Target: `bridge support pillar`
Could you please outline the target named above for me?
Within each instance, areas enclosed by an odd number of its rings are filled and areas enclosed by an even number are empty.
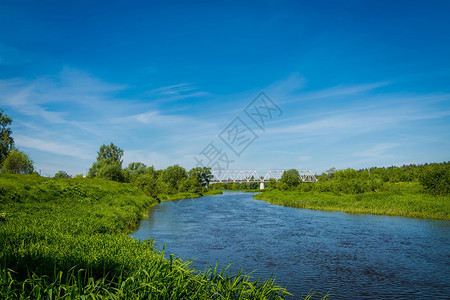
[[[260,182],[260,189],[264,189],[265,187],[265,186],[264,182]]]

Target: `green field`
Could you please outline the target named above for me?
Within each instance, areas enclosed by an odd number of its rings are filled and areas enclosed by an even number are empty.
[[[444,220],[450,220],[450,195],[438,196],[423,192],[423,187],[418,183],[401,183],[391,184],[389,188],[384,190],[352,194],[331,192],[288,190],[281,191],[277,190],[265,191],[254,196],[255,199],[264,200],[273,204],[300,208],[333,211],[340,211],[349,213],[399,216],[419,218],[424,218]],[[313,185],[316,183],[305,183]]]
[[[99,179],[52,179],[31,175],[16,175],[0,174],[0,299],[204,299],[276,299],[285,297],[285,290],[275,285],[273,280],[261,281],[251,281],[249,276],[240,273],[232,274],[212,268],[200,273],[190,268],[188,263],[171,257],[167,259],[153,247],[152,241],[137,241],[127,236],[157,201],[129,184]],[[196,196],[183,194],[166,197],[161,196],[161,200],[172,200],[178,197]]]

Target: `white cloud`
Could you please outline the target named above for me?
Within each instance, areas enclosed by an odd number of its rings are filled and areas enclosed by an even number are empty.
[[[175,115],[164,115],[159,111],[151,110],[146,112],[123,117],[119,117],[111,120],[111,122],[116,123],[129,123],[131,124],[140,123],[148,125],[165,126],[178,126],[183,123],[186,125],[191,124],[197,122],[195,120],[187,117]]]
[[[111,110],[111,106],[103,105],[109,100],[111,100],[110,93],[118,91],[124,88],[124,86],[111,84],[102,81],[87,73],[68,68],[64,68],[57,77],[43,77],[30,81],[22,79],[16,79],[0,80],[0,104],[5,106],[10,107],[19,112],[29,116],[35,116],[51,123],[61,124],[70,122],[67,119],[71,111],[58,111],[57,107],[63,105],[73,109],[82,110],[86,112],[95,112],[100,113]],[[55,107],[53,110],[48,107]]]
[[[389,82],[379,82],[377,83],[364,84],[349,86],[338,86],[330,88],[315,92],[309,93],[303,96],[302,95],[302,99],[307,100],[324,98],[328,98],[340,96],[345,96],[358,94],[364,92],[378,88],[389,84]]]
[[[173,85],[157,88],[151,91],[148,92],[150,93],[154,93],[168,95],[178,95],[182,93],[189,92],[195,90],[195,89],[191,84],[187,83],[181,83],[179,84]]]
[[[378,98],[378,104],[370,105],[366,105],[367,102],[372,103],[371,101],[361,101],[362,104],[354,103],[349,104],[348,109],[331,106],[326,112],[311,116],[306,113],[296,118],[281,120],[273,125],[279,125],[268,129],[266,132],[284,139],[288,135],[301,135],[302,137],[315,136],[329,136],[334,138],[339,137],[346,138],[344,137],[359,135],[364,133],[375,132],[388,129],[392,129],[404,123],[431,119],[438,119],[450,116],[450,111],[445,109],[443,110],[433,106],[434,102],[450,99],[450,95],[433,95],[417,97],[411,96],[409,102],[406,96],[402,97],[401,101],[397,101],[398,99],[389,95]],[[314,121],[304,122],[306,117],[314,119]]]
[[[273,90],[277,91],[284,90],[284,93],[274,93],[274,97],[280,99],[280,104],[284,104],[302,101],[322,99],[330,99],[338,97],[348,96],[352,96],[356,95],[381,87],[391,84],[388,82],[380,82],[374,83],[345,86],[341,85],[317,91],[304,93],[299,92],[295,93],[295,91],[300,89],[300,87],[303,87],[303,81],[301,84],[298,79],[297,85],[282,84],[278,87]],[[282,89],[284,85],[286,88]],[[286,82],[292,81],[291,79]]]
[[[371,148],[361,151],[357,151],[352,154],[359,157],[376,158],[378,158],[382,156],[385,157],[389,157],[387,156],[393,157],[385,152],[390,149],[398,146],[400,144],[388,143],[380,143]]]
[[[76,146],[67,144],[63,144],[56,142],[20,135],[14,137],[16,146],[23,147],[34,149],[51,153],[65,156],[69,156],[81,159],[87,160],[95,158],[95,156]]]
[[[188,98],[194,98],[203,97],[210,94],[204,91],[200,91],[193,85],[189,83],[180,83],[178,84],[161,87],[150,90],[145,93],[145,96],[152,98],[155,100],[167,102],[168,101],[173,101]]]

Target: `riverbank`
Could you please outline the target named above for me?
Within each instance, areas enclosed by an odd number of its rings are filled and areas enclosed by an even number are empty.
[[[400,216],[418,218],[423,218],[441,220],[450,220],[450,196],[435,196],[425,193],[422,188],[418,183],[397,183],[395,188],[387,191],[373,192],[368,192],[357,194],[339,194],[331,192],[322,192],[312,191],[308,192],[296,191],[281,191],[277,190],[265,191],[254,196],[255,199],[266,201],[273,204],[299,208],[330,211],[340,211],[349,213]]]
[[[183,193],[179,193],[171,195],[163,195],[159,196],[159,198],[162,202],[167,201],[172,201],[184,199],[196,198],[205,196],[209,196],[222,194],[222,191],[216,190],[208,190],[208,191],[200,193],[188,193],[190,192]]]
[[[274,285],[273,280],[252,283],[246,274],[229,275],[225,272],[213,269],[200,273],[190,268],[189,263],[172,258],[168,260],[154,247],[152,241],[136,241],[128,236],[147,212],[150,207],[157,204],[157,200],[149,197],[129,184],[97,179],[52,179],[31,175],[0,175],[0,299],[33,298],[83,298],[134,299],[147,298],[158,299],[263,298],[283,298],[284,289]],[[182,196],[171,195],[167,200]]]

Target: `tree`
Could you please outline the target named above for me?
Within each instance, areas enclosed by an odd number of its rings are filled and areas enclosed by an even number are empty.
[[[11,138],[12,133],[11,129],[7,126],[12,123],[12,119],[3,113],[3,110],[0,110],[0,165],[5,160],[8,155],[9,152],[13,150],[14,145],[14,141],[12,137]]]
[[[178,165],[173,165],[175,166],[170,166],[162,172],[161,177],[162,181],[163,181],[168,184],[169,192],[170,193],[174,193],[178,190],[179,184],[183,178],[186,178],[187,176],[186,170],[182,167]]]
[[[111,162],[117,162],[121,165],[119,166],[122,167],[122,162],[121,158],[122,158],[124,152],[123,150],[112,143],[109,144],[111,145],[102,145],[99,150],[98,153],[97,161],[105,160],[105,159]]]
[[[280,180],[283,184],[284,183],[290,188],[297,186],[301,181],[300,176],[298,170],[294,169],[291,169],[284,172]]]
[[[29,174],[33,173],[34,169],[33,162],[28,155],[17,149],[13,149],[15,150],[10,151],[8,155],[4,160],[2,164],[1,170],[6,173],[23,174]]]
[[[110,180],[121,182],[125,181],[124,180],[124,176],[120,163],[116,162],[112,162],[106,159],[102,160],[97,163],[97,169],[95,177]]]
[[[178,191],[181,192],[187,192],[194,193],[198,193],[202,191],[202,186],[200,182],[198,181],[197,177],[193,176],[189,176],[189,177],[182,178],[180,182],[179,183]]]
[[[70,175],[68,174],[64,171],[61,170],[57,172],[54,176],[54,178],[70,178]]]
[[[96,177],[111,180],[122,182],[124,181],[124,175],[122,169],[122,162],[123,150],[112,143],[109,145],[102,145],[98,152],[97,162],[94,162],[92,166],[89,170],[88,177]]]
[[[203,187],[208,185],[213,176],[211,173],[211,168],[207,167],[195,167],[188,172],[189,177],[194,176],[201,185]]]
[[[132,162],[123,170],[125,179],[124,177],[125,182],[133,182],[140,176],[146,173],[147,169],[146,165],[140,162]]]
[[[143,191],[149,196],[153,197],[157,197],[158,192],[157,183],[157,178],[153,174],[149,174],[147,173],[137,177],[133,184]]]
[[[434,164],[428,166],[424,168],[420,177],[419,178],[420,183],[425,189],[427,191],[435,195],[445,195],[450,194],[450,165],[444,164]]]

